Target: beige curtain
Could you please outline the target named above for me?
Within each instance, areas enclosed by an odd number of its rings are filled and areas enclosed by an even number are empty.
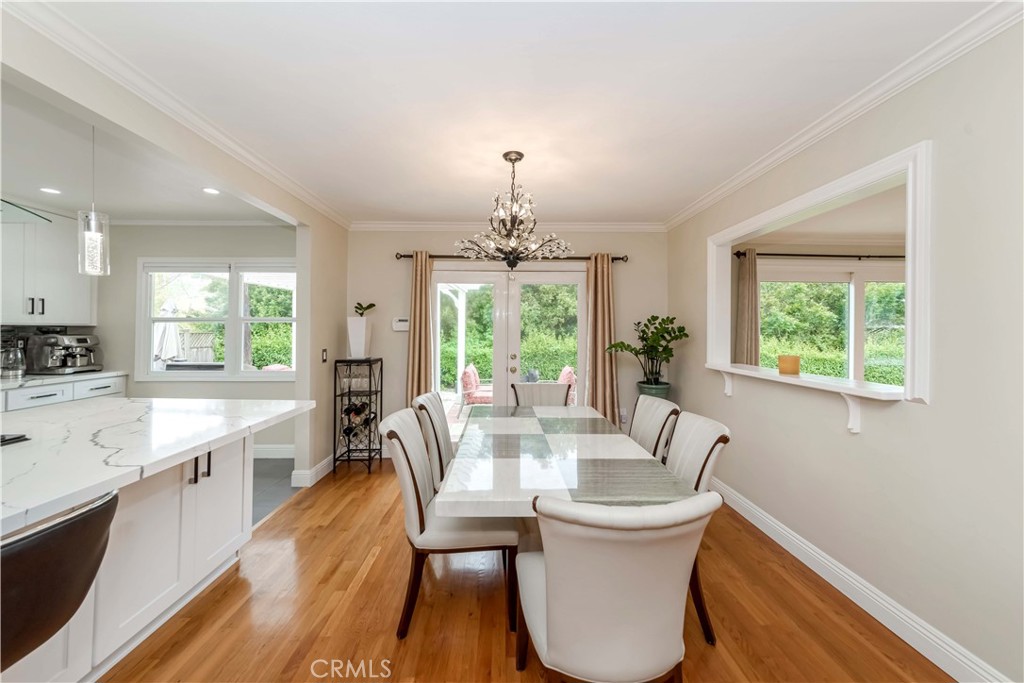
[[[587,268],[588,333],[588,350],[586,404],[594,408],[617,426],[619,425],[619,406],[617,380],[617,354],[605,352],[608,345],[614,342],[614,311],[612,265],[611,256],[603,253],[591,255]]]
[[[733,362],[740,364],[759,365],[760,353],[759,340],[760,334],[759,321],[759,284],[757,270],[757,254],[754,248],[744,250],[743,256],[739,258],[736,309],[734,325],[734,345]]]
[[[411,300],[410,298],[409,343],[407,365],[406,406],[410,405],[413,398],[419,395],[433,390],[432,371],[433,367],[430,292],[431,285],[432,263],[427,251],[415,251],[413,255]]]

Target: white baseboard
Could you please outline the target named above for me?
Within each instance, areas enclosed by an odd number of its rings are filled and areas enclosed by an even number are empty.
[[[762,509],[717,478],[712,478],[711,487],[722,495],[726,503],[808,567],[845,595],[916,650],[958,681],[981,682],[994,682],[1011,680],[978,657],[898,603],[843,565],[778,521]]]
[[[296,487],[310,487],[332,470],[332,459],[330,454],[311,469],[306,470],[294,469],[291,478],[291,486]]]
[[[254,447],[254,459],[294,459],[295,455],[295,448],[294,444],[256,444]]]

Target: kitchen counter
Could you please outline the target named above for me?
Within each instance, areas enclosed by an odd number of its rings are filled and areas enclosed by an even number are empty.
[[[0,498],[2,513],[2,533],[6,534],[154,474],[312,409],[315,401],[194,399],[160,399],[99,397],[84,401],[76,401],[5,413],[3,417],[3,433],[25,433],[31,440],[2,448],[2,492]]]
[[[98,372],[86,372],[61,375],[24,375],[22,379],[17,380],[5,379],[0,382],[0,391],[5,391],[25,387],[41,386],[87,380],[120,377],[126,377],[129,373],[122,371],[100,371]]]

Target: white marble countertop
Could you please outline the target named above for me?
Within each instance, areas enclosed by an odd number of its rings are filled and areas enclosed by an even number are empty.
[[[97,372],[87,372],[58,375],[24,375],[22,379],[18,380],[5,379],[0,382],[0,390],[5,391],[25,387],[42,386],[47,385],[124,376],[129,374],[124,371],[101,371]]]
[[[2,491],[0,495],[2,530],[5,534],[74,507],[117,488],[172,467],[191,458],[312,409],[315,401],[194,399],[163,399],[99,397],[84,401],[74,401],[2,414],[3,433],[27,434],[31,441],[7,445],[0,453],[2,468]]]

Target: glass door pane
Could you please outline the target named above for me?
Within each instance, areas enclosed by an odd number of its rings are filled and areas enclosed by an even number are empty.
[[[570,384],[569,405],[583,404],[579,383],[586,346],[583,337],[586,329],[583,319],[586,314],[585,299],[585,273],[543,273],[520,273],[510,285],[509,305],[509,382],[530,383],[536,382]]]
[[[435,310],[434,321],[435,389],[440,393],[454,438],[460,435],[471,406],[503,403],[503,393],[496,397],[494,390],[496,350],[504,347],[504,329],[495,322],[502,319],[496,310],[502,308],[506,289],[498,279],[498,274],[443,272],[434,274]]]

